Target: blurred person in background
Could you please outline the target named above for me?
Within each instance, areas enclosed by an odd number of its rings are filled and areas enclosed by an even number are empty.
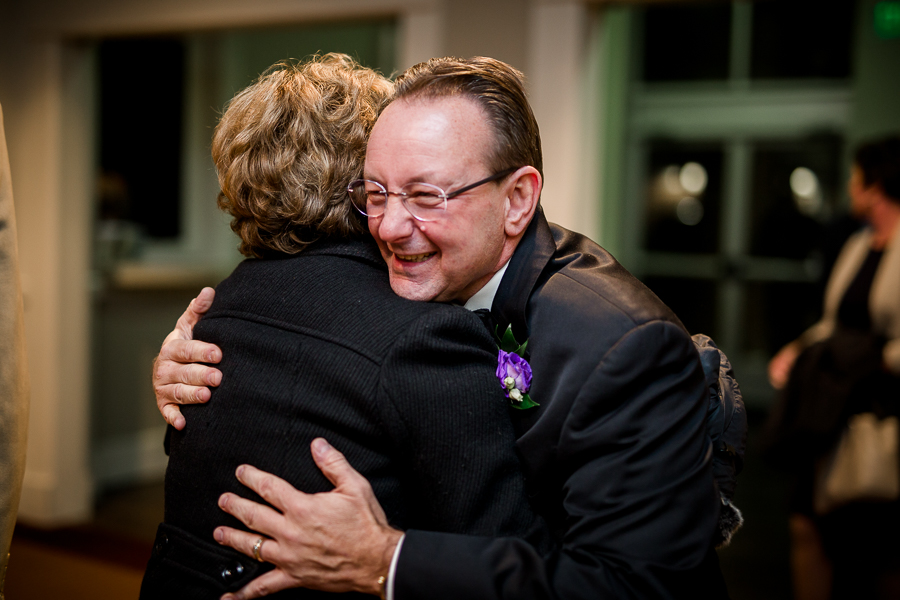
[[[23,305],[18,270],[16,229],[9,161],[5,139],[2,112],[0,108],[0,600],[4,597],[3,590],[9,557],[9,549],[15,525],[25,465],[28,407],[28,386],[24,336]]]
[[[803,600],[818,598],[900,598],[900,503],[893,492],[876,499],[859,498],[834,505],[823,500],[823,490],[839,446],[845,444],[847,427],[860,415],[871,414],[880,427],[900,412],[900,136],[862,145],[855,154],[848,186],[853,214],[868,224],[845,243],[827,283],[822,319],[776,354],[769,364],[769,381],[781,394],[769,424],[769,457],[781,464],[787,464],[795,478],[790,503],[791,560],[796,597]],[[896,462],[896,437],[892,431],[893,457]]]

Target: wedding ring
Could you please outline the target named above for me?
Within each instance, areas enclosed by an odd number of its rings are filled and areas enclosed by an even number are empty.
[[[260,562],[265,562],[261,556],[261,548],[266,539],[261,537],[256,542],[253,547],[253,551],[252,552],[253,558]]]

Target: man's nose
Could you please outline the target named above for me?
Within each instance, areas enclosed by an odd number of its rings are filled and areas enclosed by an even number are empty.
[[[380,223],[378,227],[378,233],[380,238],[385,241],[399,241],[411,235],[415,227],[414,219],[402,202],[399,196],[391,194],[386,202],[384,212],[380,219]]]

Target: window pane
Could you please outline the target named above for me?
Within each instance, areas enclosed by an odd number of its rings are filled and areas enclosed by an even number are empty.
[[[657,251],[695,253],[711,253],[717,251],[719,243],[719,220],[722,191],[722,173],[723,155],[719,145],[675,143],[666,141],[651,142],[649,179],[647,183],[644,246],[646,250]]]
[[[179,39],[149,39],[104,40],[99,46],[100,78],[100,157],[101,165],[99,218],[101,222],[130,222],[136,224],[146,236],[158,238],[176,238],[180,230],[180,199],[184,46]]]
[[[753,17],[751,78],[846,78],[850,76],[852,37],[855,10],[853,0],[839,0],[825,3],[820,0],[773,0],[754,4]]]
[[[822,299],[822,289],[817,283],[782,282],[746,283],[746,298],[742,337],[746,351],[759,351],[771,356],[784,345],[794,339],[817,320],[821,313]]]
[[[835,136],[823,136],[806,140],[761,142],[756,145],[753,158],[751,225],[751,253],[755,255],[800,259],[809,257],[820,250],[823,225],[831,219],[844,188],[842,179],[841,160],[842,140]]]
[[[679,317],[690,333],[704,333],[715,339],[716,335],[716,298],[717,284],[713,281],[696,279],[661,277],[656,276],[643,278],[643,282]]]
[[[714,5],[657,6],[646,9],[644,17],[644,51],[643,78],[647,81],[704,80],[724,79],[728,78],[731,11],[731,4],[712,4]]]

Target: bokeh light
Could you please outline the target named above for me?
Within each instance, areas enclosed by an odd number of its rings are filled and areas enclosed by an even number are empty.
[[[703,204],[695,197],[691,196],[685,196],[676,204],[676,215],[679,221],[684,224],[690,226],[694,226],[698,224],[702,221],[704,214]]]
[[[691,194],[696,195],[702,194],[706,187],[708,180],[706,169],[700,164],[696,162],[688,162],[681,167],[679,174],[679,180],[680,184],[685,191]]]

